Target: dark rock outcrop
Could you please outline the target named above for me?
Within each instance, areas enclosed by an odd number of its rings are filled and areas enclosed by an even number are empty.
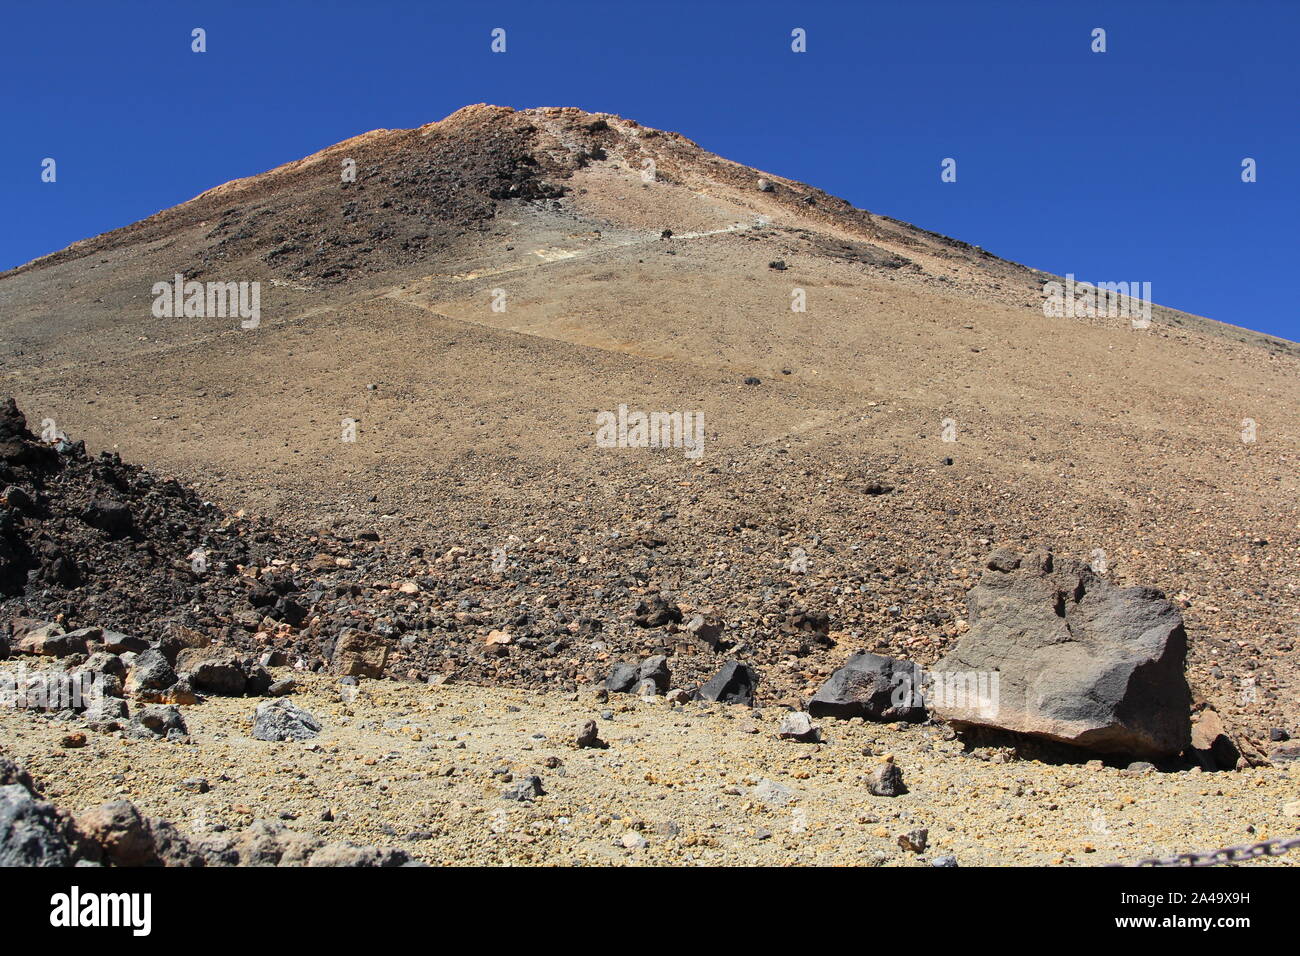
[[[753,705],[755,690],[759,681],[759,676],[752,668],[745,664],[730,659],[711,679],[696,691],[696,698],[703,700],[732,704]]]
[[[1179,755],[1189,744],[1191,697],[1184,671],[1186,636],[1181,615],[1160,591],[1144,587],[1115,587],[1075,560],[1058,562],[1047,551],[1021,556],[999,550],[988,559],[988,569],[966,598],[971,629],[933,670],[936,681],[926,696],[931,712],[958,725],[986,726],[1059,741],[1098,752],[1153,758]],[[982,676],[986,690],[972,696],[968,691]]]
[[[856,717],[878,721],[921,720],[925,718],[919,669],[912,663],[867,652],[860,652],[855,654],[826,681],[808,703],[808,713],[814,717],[831,717],[845,719]]]

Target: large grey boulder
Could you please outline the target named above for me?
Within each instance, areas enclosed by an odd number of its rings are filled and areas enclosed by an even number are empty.
[[[1185,676],[1186,636],[1180,612],[1157,590],[1145,587],[1116,587],[1093,573],[1087,566],[1074,560],[1057,562],[1048,551],[1021,556],[1004,550],[990,556],[986,573],[967,596],[969,631],[933,669],[926,697],[930,712],[959,726],[991,727],[1059,741],[1099,752],[1152,758],[1176,755],[1189,745],[1191,696]]]
[[[318,736],[322,729],[320,722],[311,714],[284,698],[279,698],[259,704],[255,712],[253,734],[256,739],[278,742],[293,740],[298,741],[307,740]]]
[[[247,685],[247,675],[241,660],[233,651],[209,648],[186,648],[179,651],[174,671],[181,677],[188,679],[193,689],[201,693],[222,696],[243,696]]]
[[[860,652],[855,654],[826,681],[809,702],[808,713],[814,717],[831,717],[845,719],[856,717],[877,721],[924,720],[925,713],[919,668],[913,663],[867,652]]]

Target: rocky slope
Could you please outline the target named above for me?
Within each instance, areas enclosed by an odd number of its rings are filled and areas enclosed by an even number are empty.
[[[718,158],[680,136],[577,110],[472,107],[418,130],[373,132],[0,275],[0,365],[33,426],[4,414],[5,493],[0,617],[119,632],[147,642],[190,641],[235,657],[245,682],[279,666],[428,682],[583,692],[619,665],[664,656],[674,690],[701,686],[732,658],[759,672],[758,705],[802,708],[836,667],[863,650],[933,665],[968,631],[966,599],[996,545],[1090,562],[1111,583],[1159,587],[1183,615],[1194,713],[1218,719],[1249,762],[1283,765],[1300,716],[1295,595],[1300,549],[1295,469],[1300,443],[1295,346],[1157,306],[1151,329],[1135,330],[1126,318],[1044,318],[1041,273],[832,198],[815,188]],[[224,318],[154,316],[151,288],[179,272],[192,279],[262,282],[262,323],[254,330]],[[704,453],[597,445],[596,415],[619,407],[703,413]]]

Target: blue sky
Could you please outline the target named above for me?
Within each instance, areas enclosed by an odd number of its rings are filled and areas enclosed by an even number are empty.
[[[1089,281],[1150,281],[1157,302],[1292,339],[1300,339],[1300,313],[1290,289],[1300,245],[1300,1],[1262,0],[1095,3],[892,0],[749,2],[358,2],[68,2],[8,3],[0,21],[0,92],[4,137],[0,153],[0,270],[154,213],[229,179],[263,171],[369,129],[417,126],[476,101],[515,106],[573,105],[675,130],[730,159],[819,186],[865,208],[974,243],[1014,261]],[[492,28],[507,30],[507,53],[489,51]],[[207,53],[190,52],[192,28],[207,30]],[[41,160],[56,158],[58,182],[41,183]],[[807,53],[790,52],[790,31],[807,30]],[[957,183],[940,182],[940,162],[957,159]],[[1258,182],[1241,182],[1242,158],[1257,160]],[[1107,53],[1090,52],[1093,28],[1107,30]]]

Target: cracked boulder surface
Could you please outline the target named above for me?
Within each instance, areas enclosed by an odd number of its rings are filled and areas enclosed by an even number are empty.
[[[1142,587],[1116,588],[1079,561],[1058,561],[1046,550],[1019,556],[1001,550],[991,556],[981,582],[968,595],[970,631],[933,668],[935,684],[928,697],[932,713],[958,725],[986,726],[1050,739],[1092,750],[1149,758],[1164,758],[1179,755],[1190,743],[1192,697],[1185,677],[1186,633],[1180,612],[1157,589]]]

